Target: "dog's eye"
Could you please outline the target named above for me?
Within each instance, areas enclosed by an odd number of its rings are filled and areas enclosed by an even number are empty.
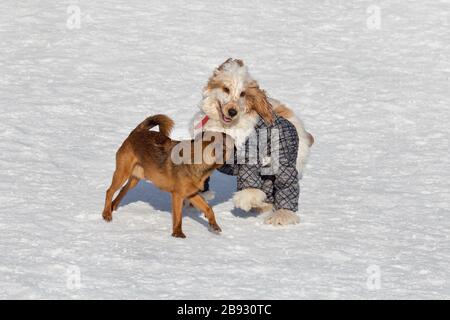
[[[225,87],[222,87],[222,90],[227,94],[231,93],[230,92],[229,88]]]
[[[245,91],[243,91],[240,93],[240,97],[245,97],[246,94]]]

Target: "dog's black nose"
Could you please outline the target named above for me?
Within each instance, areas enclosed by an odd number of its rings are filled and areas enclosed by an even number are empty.
[[[237,115],[237,111],[234,109],[229,109],[228,112],[229,116],[232,117],[233,117]]]

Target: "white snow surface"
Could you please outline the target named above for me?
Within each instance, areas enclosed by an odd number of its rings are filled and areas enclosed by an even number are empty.
[[[450,102],[450,1],[422,1],[295,1],[169,1],[165,0],[33,1],[1,0],[0,5],[0,298],[39,299],[226,299],[377,299],[450,298],[450,179],[449,164]],[[231,201],[236,179],[215,172],[211,183],[218,196],[211,203],[223,232],[220,237],[208,231],[206,219],[197,211],[186,212],[182,223],[187,239],[171,238],[170,196],[144,181],[129,193],[110,224],[101,219],[105,193],[114,171],[114,153],[133,127],[149,115],[162,112],[176,120],[175,138],[188,137],[187,125],[201,98],[201,91],[213,69],[228,57],[242,58],[267,94],[293,107],[316,139],[301,185],[299,225],[278,228],[263,224],[263,217],[234,209]],[[77,5],[81,11],[81,29],[67,28],[68,5]],[[372,4],[380,8],[380,29],[367,28]],[[378,271],[373,283],[370,270]]]

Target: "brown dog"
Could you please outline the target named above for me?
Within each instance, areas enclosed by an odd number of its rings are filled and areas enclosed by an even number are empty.
[[[133,130],[116,153],[116,166],[111,185],[106,193],[105,205],[102,217],[107,221],[112,221],[112,211],[116,210],[121,200],[130,189],[136,186],[140,179],[146,179],[152,181],[154,185],[163,190],[171,193],[172,197],[173,232],[171,236],[185,238],[182,229],[182,214],[183,200],[188,199],[192,205],[204,213],[208,220],[212,231],[221,232],[220,228],[216,222],[214,213],[208,203],[197,193],[202,190],[206,179],[231,156],[234,146],[232,139],[224,133],[211,133],[214,138],[213,142],[205,140],[205,134],[201,135],[194,140],[176,141],[170,139],[169,135],[174,123],[170,118],[164,115],[155,115],[146,119]],[[128,180],[117,196],[112,202],[113,195]],[[159,125],[159,132],[148,130]],[[197,159],[199,150],[201,154],[200,160]],[[178,158],[183,157],[183,162]]]

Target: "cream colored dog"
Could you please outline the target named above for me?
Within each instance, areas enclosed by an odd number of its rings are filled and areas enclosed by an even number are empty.
[[[200,111],[193,117],[191,127],[195,130],[224,132],[233,137],[237,148],[241,147],[252,132],[259,117],[268,117],[267,110],[271,110],[291,122],[296,128],[299,138],[299,143],[296,168],[301,177],[308,159],[311,147],[314,142],[313,136],[305,130],[303,122],[294,114],[292,110],[276,99],[268,98],[264,92],[259,88],[258,84],[250,75],[247,68],[241,60],[235,60],[230,58],[216,68],[203,91],[203,98],[200,104]],[[245,189],[235,193],[233,198],[235,206],[246,211],[254,209],[260,212],[271,210],[271,206],[264,202],[266,196],[263,191],[256,189]],[[289,211],[278,210],[266,218],[265,222],[276,225],[282,225],[296,223],[300,220],[297,215]],[[210,191],[203,194],[206,199],[212,199],[215,195]]]

